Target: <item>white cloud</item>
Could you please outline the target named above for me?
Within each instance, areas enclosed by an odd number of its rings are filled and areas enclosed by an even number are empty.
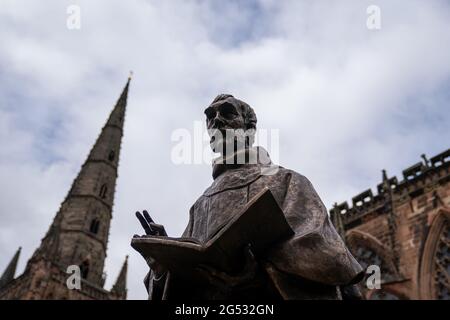
[[[165,224],[170,234],[179,235],[186,224],[189,207],[211,182],[210,169],[207,165],[175,166],[170,161],[172,131],[178,128],[191,129],[194,121],[203,119],[203,109],[218,93],[229,92],[251,104],[257,112],[260,127],[281,129],[281,164],[303,173],[311,179],[328,206],[335,201],[342,201],[379,182],[382,167],[395,174],[418,160],[421,153],[435,154],[448,147],[450,118],[447,105],[450,70],[450,16],[447,3],[440,1],[377,1],[381,9],[382,27],[378,32],[366,29],[366,7],[373,3],[357,1],[342,4],[334,2],[264,1],[244,5],[239,1],[211,5],[207,2],[187,1],[49,1],[45,4],[16,1],[2,1],[0,12],[0,67],[2,71],[0,75],[0,179],[1,183],[0,204],[0,268],[4,267],[18,245],[24,246],[21,264],[22,268],[42,237],[120,92],[129,69],[135,72],[130,91],[106,269],[109,287],[115,279],[126,254],[130,254],[129,298],[146,298],[142,282],[146,269],[144,262],[129,246],[130,237],[141,230],[133,215],[135,210],[147,208],[157,220]],[[66,25],[66,7],[74,2],[81,6],[81,30],[67,30]]]

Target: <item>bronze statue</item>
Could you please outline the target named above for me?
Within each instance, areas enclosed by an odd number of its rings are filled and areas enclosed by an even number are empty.
[[[200,265],[197,269],[204,278],[201,284],[191,283],[172,274],[151,257],[145,257],[150,267],[150,271],[145,280],[150,299],[296,299],[342,299],[360,297],[355,285],[363,278],[363,270],[351,254],[331,223],[325,207],[308,179],[294,171],[272,164],[269,156],[264,149],[252,146],[257,120],[254,111],[248,104],[235,98],[231,95],[219,95],[205,111],[207,126],[211,139],[212,150],[222,155],[213,164],[213,173],[214,182],[194,204],[190,210],[190,220],[182,236],[205,242],[210,238],[258,193],[265,188],[269,188],[295,234],[284,240],[272,245],[263,252],[255,255],[250,246],[243,248],[242,268],[231,274],[207,265]],[[141,215],[138,211],[137,215],[147,235],[167,236],[163,226],[155,224],[146,211]]]

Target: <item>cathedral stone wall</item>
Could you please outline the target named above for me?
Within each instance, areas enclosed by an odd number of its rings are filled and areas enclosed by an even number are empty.
[[[383,264],[381,289],[369,289],[363,284],[363,289],[367,298],[380,299],[450,299],[448,280],[450,276],[450,234],[449,230],[450,212],[450,149],[430,159],[426,159],[403,171],[403,180],[399,182],[396,177],[389,178],[384,174],[383,181],[378,187],[378,194],[374,196],[369,189],[352,199],[352,207],[345,202],[334,206],[330,213],[334,224],[357,259],[364,265]]]

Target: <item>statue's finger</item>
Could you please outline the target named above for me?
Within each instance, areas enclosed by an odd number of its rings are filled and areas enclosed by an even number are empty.
[[[153,219],[151,218],[147,211],[148,210],[143,210],[143,214],[148,223],[154,223]]]
[[[158,235],[167,236],[167,234],[163,225],[152,223],[148,224],[151,226],[152,230],[156,230],[158,233]]]
[[[137,211],[136,214],[136,216],[141,224],[146,233],[146,234],[151,235],[153,231],[151,227],[146,220],[142,215],[141,213]]]
[[[153,228],[159,229],[163,229],[164,227],[163,225],[159,224],[157,224],[152,222],[148,224]]]

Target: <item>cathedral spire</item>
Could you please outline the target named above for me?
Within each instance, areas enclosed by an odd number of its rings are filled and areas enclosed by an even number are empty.
[[[127,255],[124,262],[115,284],[113,286],[111,292],[123,298],[124,300],[126,297],[127,292],[126,285],[126,280],[128,264],[128,255]]]
[[[93,161],[106,161],[116,166],[118,165],[118,156],[120,149],[121,138],[123,134],[123,127],[128,94],[131,78],[130,76],[117,102],[101,132],[96,142],[92,148],[86,162]],[[113,139],[112,135],[116,136],[120,135],[119,139]],[[110,150],[106,150],[104,149],[110,146]]]
[[[20,250],[18,251],[0,279],[0,299],[109,299],[114,300],[126,298],[126,279],[127,261],[123,266],[116,283],[114,292],[108,291],[103,288],[105,280],[104,267],[107,249],[115,191],[118,174],[119,158],[124,127],[124,120],[131,77],[129,77],[117,101],[105,121],[100,133],[80,169],[40,245],[29,260],[22,276],[14,277]],[[77,267],[81,271],[82,283],[80,290],[69,290],[67,280],[73,267]]]
[[[0,288],[2,288],[5,286],[14,279],[15,274],[21,250],[21,246],[19,248],[3,273],[0,279]]]
[[[118,176],[118,167],[128,94],[131,77],[129,77],[115,105],[80,170],[40,246],[33,256],[32,260],[43,258],[51,261],[63,269],[70,265],[77,265],[82,267],[85,279],[99,286],[103,286],[103,270],[107,247],[116,183]]]

